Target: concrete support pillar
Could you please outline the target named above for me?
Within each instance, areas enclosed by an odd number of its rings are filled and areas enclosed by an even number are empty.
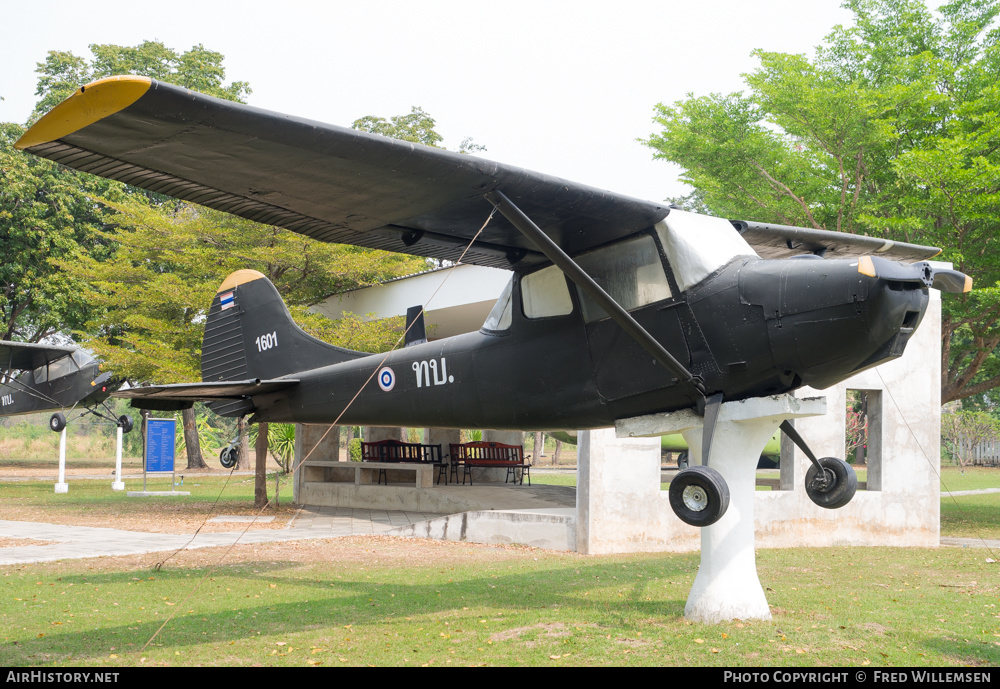
[[[340,427],[333,427],[323,424],[296,424],[295,445],[295,451],[293,465],[293,502],[301,505],[299,497],[306,473],[301,463],[306,460],[340,461]]]
[[[364,442],[376,442],[390,439],[405,442],[401,427],[380,427],[368,426],[364,428]]]
[[[483,430],[483,442],[497,442],[512,445],[523,445],[525,435],[523,431],[489,430]],[[493,468],[489,469],[479,468],[473,470],[473,478],[475,481],[492,482],[504,482],[507,476],[507,470],[500,468]]]
[[[68,493],[68,484],[65,479],[66,444],[66,428],[64,427],[60,433],[59,463],[58,476],[58,481],[55,485],[55,493],[59,494]]]
[[[121,426],[118,426],[116,436],[116,460],[115,479],[112,484],[112,489],[116,491],[124,490],[125,485],[122,479],[122,461],[123,439],[123,430]]]
[[[584,554],[600,554],[655,549],[663,543],[662,538],[671,528],[661,520],[669,517],[664,509],[666,502],[660,491],[660,438],[616,438],[614,428],[578,432],[577,507],[577,551]]]
[[[709,466],[720,473],[727,484],[730,494],[729,508],[719,521],[701,529],[701,564],[685,608],[685,615],[689,620],[711,624],[736,619],[771,619],[770,611],[756,571],[754,536],[754,505],[756,465],[762,450],[781,422],[786,419],[826,414],[825,398],[797,399],[788,395],[723,403],[713,437]],[[623,420],[616,425],[619,435],[651,435],[681,431],[689,446],[692,465],[702,463],[703,419],[688,409],[677,412]]]
[[[447,465],[449,465],[448,470],[449,482],[451,479],[450,466],[451,462],[450,451],[450,444],[456,444],[461,443],[461,433],[460,429],[441,428],[426,428],[424,435],[424,443],[434,445],[440,444],[442,452],[442,461]]]

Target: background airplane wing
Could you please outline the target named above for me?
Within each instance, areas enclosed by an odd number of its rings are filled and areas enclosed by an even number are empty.
[[[0,370],[30,370],[72,354],[78,348],[74,346],[68,347],[6,341],[0,341]]]
[[[311,236],[315,239],[456,261],[493,209],[482,194],[499,189],[570,255],[649,228],[668,214],[667,204],[644,201],[492,161],[272,112],[215,98],[144,77],[124,76],[105,79],[86,85],[39,120],[16,144],[18,148],[81,170]],[[462,262],[518,270],[548,262],[513,226],[497,213]],[[748,237],[752,245],[757,238],[769,246],[775,237],[759,232]]]

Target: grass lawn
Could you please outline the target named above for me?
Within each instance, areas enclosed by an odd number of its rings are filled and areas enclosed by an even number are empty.
[[[698,569],[699,553],[585,556],[513,546],[501,547],[382,537],[351,538],[238,546],[230,552],[219,548],[180,552],[157,569],[168,553],[0,567],[0,662],[8,666],[357,666],[361,665],[618,666],[990,666],[1000,664],[1000,556],[986,548],[809,548],[757,550],[757,565],[774,620],[704,625],[686,622],[682,610]],[[185,474],[189,498],[130,498],[110,490],[110,480],[70,480],[70,494],[55,496],[51,482],[6,482],[0,485],[0,518],[118,526],[130,519],[138,529],[191,533],[210,514],[252,514],[253,477]],[[1000,538],[1000,494],[942,498],[942,534]],[[952,490],[1000,486],[1000,470],[944,470],[943,479]],[[534,475],[531,482],[575,485],[575,473]],[[276,512],[278,527],[293,513],[287,504]],[[169,477],[150,481],[150,489],[169,489]],[[280,492],[289,501],[292,489],[285,481]],[[274,474],[267,484],[273,496]]]
[[[939,666],[994,665],[1000,662],[1000,625],[997,567],[982,549],[807,548],[758,551],[758,568],[774,617],[773,621],[699,625],[683,620],[683,608],[698,566],[698,554],[582,556],[515,547],[496,547],[376,537],[357,537],[319,542],[240,546],[220,565],[221,549],[183,552],[157,571],[152,567],[163,554],[0,568],[1,663],[9,666],[306,665],[511,665],[634,666],[647,665],[790,666]]]

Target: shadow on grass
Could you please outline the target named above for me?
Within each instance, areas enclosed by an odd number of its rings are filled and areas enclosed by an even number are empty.
[[[314,629],[375,625],[380,632],[392,632],[395,625],[412,626],[411,618],[456,613],[469,619],[473,630],[479,616],[496,610],[508,620],[526,611],[557,610],[559,619],[603,627],[629,628],[642,619],[678,620],[681,616],[697,566],[697,556],[674,556],[668,559],[650,558],[637,563],[571,561],[561,566],[515,561],[503,564],[518,568],[518,572],[464,573],[461,565],[443,572],[436,565],[409,570],[365,568],[345,576],[287,560],[222,567],[203,580],[194,601],[182,602],[206,570],[181,569],[61,576],[58,583],[100,588],[100,601],[74,600],[74,609],[83,610],[110,600],[122,601],[115,614],[144,618],[158,612],[157,619],[95,626],[78,614],[74,622],[89,629],[69,632],[64,626],[41,637],[12,640],[7,661],[29,666],[50,663],[54,658],[72,656],[75,663],[106,660],[112,646],[125,654],[140,651],[176,608],[163,606],[164,596],[177,597],[175,605],[183,608],[157,636],[153,646],[179,647],[249,641],[260,635],[277,636]],[[384,581],[390,577],[407,581]],[[207,604],[216,609],[204,612]]]

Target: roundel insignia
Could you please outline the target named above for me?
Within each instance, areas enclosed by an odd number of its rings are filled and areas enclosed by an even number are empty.
[[[392,390],[395,384],[395,375],[393,371],[390,367],[383,367],[378,374],[378,383],[381,389],[387,392]]]

